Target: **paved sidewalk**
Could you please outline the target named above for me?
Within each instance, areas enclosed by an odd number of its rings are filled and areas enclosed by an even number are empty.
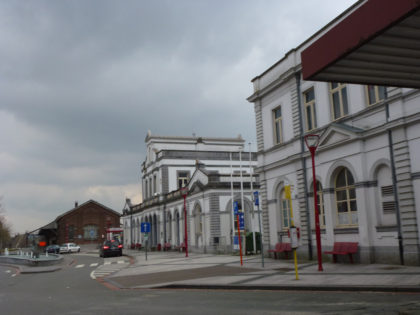
[[[214,255],[190,253],[187,259],[184,253],[172,252],[149,252],[147,262],[144,252],[125,250],[126,254],[133,257],[135,261],[132,265],[108,277],[103,280],[119,288],[125,289],[144,288],[190,288],[284,290],[346,290],[420,292],[420,266],[406,266],[377,264],[363,265],[359,264],[323,263],[323,271],[319,273],[317,261],[303,262],[299,263],[298,268],[299,280],[296,280],[293,259],[273,259],[265,258],[265,265],[262,269],[261,256],[244,256],[244,264],[240,267],[240,257],[228,255]]]

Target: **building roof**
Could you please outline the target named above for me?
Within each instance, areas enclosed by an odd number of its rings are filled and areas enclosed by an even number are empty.
[[[121,214],[113,210],[98,202],[94,200],[90,199],[84,203],[73,208],[74,209],[69,210],[62,214],[58,216],[55,220],[56,222],[60,220],[63,217],[71,213],[72,212],[77,210],[86,205],[90,203],[93,203],[115,214],[116,215],[121,216]]]
[[[368,1],[359,1],[360,6],[348,15],[305,49],[301,54],[303,79],[316,81],[339,82],[420,88],[420,0],[370,0]]]
[[[198,143],[203,142],[238,142],[242,143],[246,141],[239,134],[237,138],[208,137],[186,136],[164,136],[154,135],[149,131],[145,139],[145,143],[153,139],[161,140],[178,141],[198,142]]]

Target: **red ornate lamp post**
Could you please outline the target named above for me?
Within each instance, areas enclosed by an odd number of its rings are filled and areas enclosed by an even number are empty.
[[[319,135],[309,134],[304,137],[306,145],[308,148],[311,154],[312,161],[313,181],[314,204],[315,210],[315,219],[316,241],[317,246],[318,266],[318,271],[323,271],[322,262],[322,257],[321,244],[320,233],[319,212],[318,203],[316,182],[315,163],[315,152],[318,146],[319,142]]]
[[[186,199],[188,192],[188,188],[186,187],[182,187],[181,189],[181,193],[184,199],[184,229],[185,233],[184,234],[185,240],[184,240],[186,255],[185,257],[188,257],[188,243],[187,224],[187,218],[186,203]]]

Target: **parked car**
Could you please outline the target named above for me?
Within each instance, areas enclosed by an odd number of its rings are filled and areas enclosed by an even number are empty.
[[[60,252],[60,246],[58,245],[50,245],[46,247],[46,252],[48,253],[52,253],[59,254]]]
[[[122,256],[122,253],[123,245],[118,242],[119,241],[112,239],[114,240],[109,240],[105,241],[101,247],[99,253],[100,257],[117,256]]]
[[[80,252],[80,246],[74,243],[65,243],[61,245],[60,246],[60,253],[65,253]]]

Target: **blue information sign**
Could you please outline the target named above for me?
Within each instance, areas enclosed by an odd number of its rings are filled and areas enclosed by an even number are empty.
[[[235,201],[234,204],[234,215],[237,215],[239,210],[239,206],[237,201]]]
[[[244,222],[244,214],[243,212],[239,212],[239,228],[240,230],[244,230],[245,225]]]
[[[238,236],[235,235],[233,238],[233,241],[234,245],[239,245],[239,240]]]
[[[254,194],[254,201],[256,206],[260,205],[259,204],[259,195],[258,191],[255,191]]]
[[[149,233],[150,231],[150,223],[148,222],[142,222],[141,225],[141,233]]]

